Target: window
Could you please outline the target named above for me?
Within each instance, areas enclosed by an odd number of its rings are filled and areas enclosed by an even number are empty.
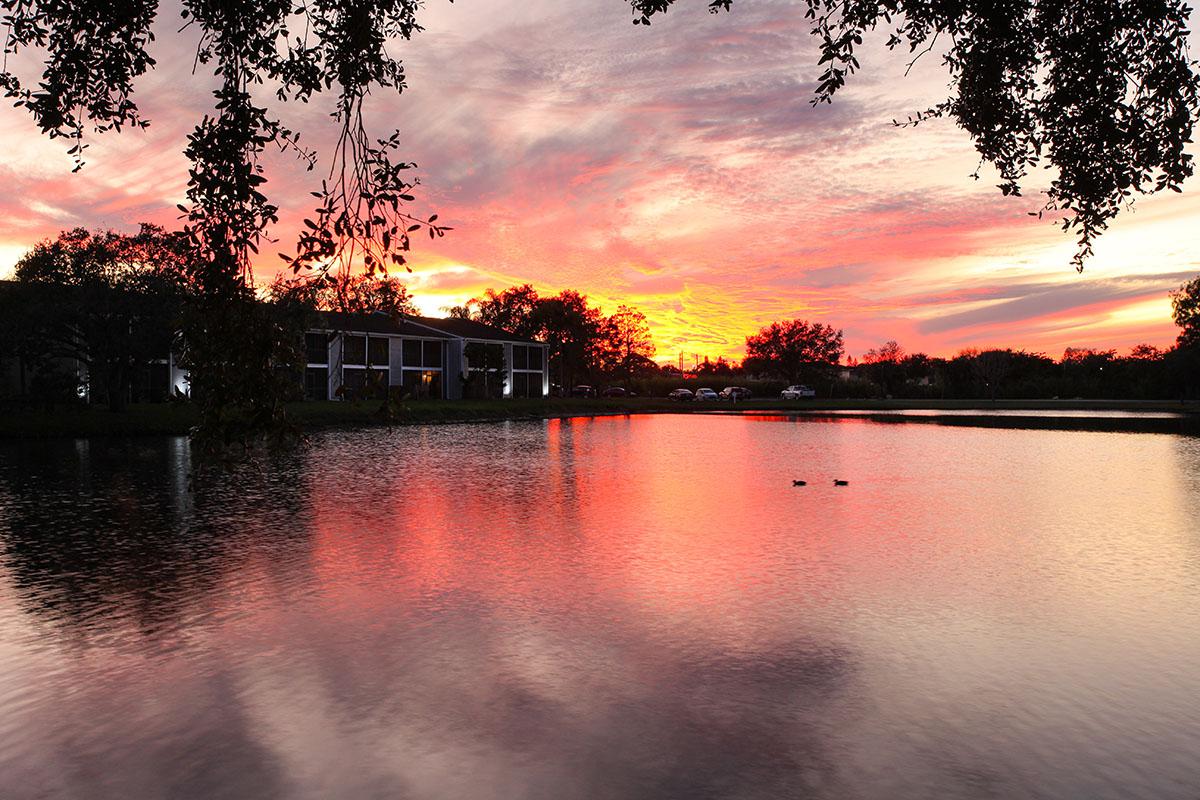
[[[540,372],[543,368],[543,348],[540,346],[531,346],[528,348],[529,354],[529,369],[536,370]]]
[[[306,355],[307,363],[312,364],[328,364],[328,335],[324,333],[306,333],[305,337]]]
[[[366,337],[359,335],[346,335],[343,339],[343,363],[351,365],[365,365],[366,361]]]
[[[513,396],[520,398],[542,398],[542,377],[540,374],[531,372],[513,372]]]
[[[441,372],[437,370],[404,370],[403,375],[403,394],[413,398],[442,399],[442,387]]]
[[[403,367],[421,367],[422,345],[421,340],[404,339],[402,347]]]
[[[512,350],[513,368],[519,370],[527,369],[529,361],[528,354],[528,347],[521,345],[513,345]]]
[[[486,368],[491,369],[499,369],[504,363],[504,347],[500,344],[484,344]],[[475,367],[484,368],[485,364],[482,363],[471,366]]]
[[[310,367],[305,370],[304,383],[304,400],[317,401],[328,400],[328,369],[323,367]]]
[[[381,337],[373,337],[368,340],[369,362],[371,366],[378,366],[387,367],[389,363],[389,339]]]
[[[355,399],[361,394],[366,382],[366,370],[360,369],[347,369],[343,371],[343,386],[345,399]]]
[[[436,367],[440,368],[442,365],[442,346],[440,341],[425,341],[423,344],[423,350],[424,360],[422,366],[427,367]]]

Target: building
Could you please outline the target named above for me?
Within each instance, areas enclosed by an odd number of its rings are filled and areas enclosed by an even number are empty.
[[[311,400],[333,400],[356,396],[370,385],[383,386],[413,398],[460,399],[465,396],[524,397],[542,398],[550,393],[548,345],[470,320],[336,312],[321,312],[322,327],[306,332],[305,398]]]
[[[466,397],[544,397],[550,393],[548,345],[470,320],[429,318],[373,313],[319,312],[320,326],[305,333],[306,361],[303,378],[304,398],[314,400],[337,400],[360,396],[368,386],[387,387],[389,393],[412,398],[455,399]],[[51,372],[74,384],[73,395],[88,400],[95,379],[77,359],[58,358],[26,363],[19,353],[0,346],[0,400],[24,398]],[[190,394],[187,374],[165,344],[160,356],[140,364],[129,385],[129,400],[143,402]],[[0,280],[0,292],[13,290],[14,284]]]

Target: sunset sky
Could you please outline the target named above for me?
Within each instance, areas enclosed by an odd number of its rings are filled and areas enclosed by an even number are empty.
[[[873,44],[862,53],[864,69],[832,106],[809,107],[816,57],[800,2],[741,0],[730,14],[709,15],[701,2],[683,3],[649,28],[634,25],[623,0],[431,0],[422,19],[428,30],[393,50],[405,60],[410,86],[401,98],[379,92],[370,103],[371,118],[382,136],[398,127],[423,180],[416,208],[457,229],[436,243],[418,238],[408,284],[422,310],[434,314],[485,290],[527,282],[550,294],[567,287],[587,293],[608,312],[623,301],[647,313],[662,361],[688,354],[740,356],[746,335],[774,319],[800,317],[844,327],[850,356],[894,338],[909,350],[948,356],[965,347],[1010,346],[1060,355],[1065,346],[1126,348],[1143,341],[1165,346],[1175,339],[1167,292],[1200,271],[1200,190],[1194,181],[1182,194],[1142,200],[1103,237],[1082,276],[1070,267],[1074,243],[1051,223],[1026,216],[1040,205],[1035,177],[1024,198],[1002,198],[988,169],[972,182],[977,159],[967,137],[947,121],[902,131],[889,122],[945,98],[946,78],[934,53],[904,77],[906,58]],[[92,139],[85,170],[73,176],[65,144],[43,140],[22,110],[1,110],[0,278],[34,242],[71,226],[134,228],[142,219],[172,226],[186,187],[185,136],[211,104],[208,80],[190,75],[194,34],[174,34],[177,13],[167,5],[160,20],[156,71],[140,81],[138,98],[151,129]],[[278,264],[274,251],[291,251],[296,222],[307,212],[320,177],[285,157],[271,157],[268,190],[285,217],[257,273],[265,282]],[[331,140],[330,97],[281,111],[312,146]]]

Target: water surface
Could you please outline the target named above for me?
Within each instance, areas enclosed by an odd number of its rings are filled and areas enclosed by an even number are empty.
[[[879,424],[860,419],[647,416],[328,433],[300,451],[188,486],[189,456],[184,440],[0,443],[0,797],[156,798],[271,797],[490,798],[1188,798],[1200,791],[1200,439],[1168,435]]]

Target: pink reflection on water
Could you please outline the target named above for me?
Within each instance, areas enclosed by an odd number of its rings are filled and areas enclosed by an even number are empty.
[[[950,796],[964,792],[963,774],[982,776],[1006,796],[1168,796],[1189,784],[1200,739],[1195,624],[1200,618],[1200,446],[1185,437],[872,424],[868,422],[663,416],[376,431],[328,436],[277,474],[242,476],[159,517],[161,469],[132,470],[127,455],[92,466],[114,502],[85,509],[76,483],[51,473],[0,495],[0,601],[0,783],[68,796],[255,796],[718,797],[738,788],[768,796]],[[32,512],[40,506],[70,510],[79,537],[57,540]]]

